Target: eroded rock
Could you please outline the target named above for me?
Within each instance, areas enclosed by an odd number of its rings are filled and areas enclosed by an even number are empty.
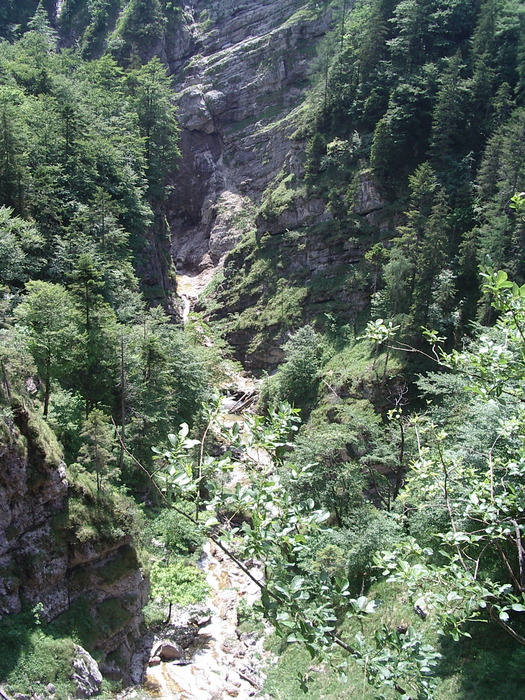
[[[298,126],[292,115],[305,99],[312,59],[311,44],[323,36],[332,23],[331,12],[320,4],[304,13],[304,0],[267,0],[263,3],[253,0],[225,0],[218,5],[210,6],[207,0],[196,0],[186,12],[185,29],[187,52],[171,64],[176,80],[175,90],[180,122],[182,126],[180,145],[182,157],[173,179],[174,193],[169,213],[173,244],[173,255],[180,271],[194,274],[219,263],[244,231],[234,219],[240,204],[247,201],[252,206],[259,203],[266,188],[279,171],[295,172],[301,169],[304,144],[290,138]],[[323,205],[298,203],[289,220],[297,221],[322,215]]]
[[[163,640],[154,645],[152,652],[152,658],[158,657],[164,661],[170,661],[184,658],[184,649],[178,644],[170,640]]]
[[[72,679],[77,689],[77,697],[82,698],[91,697],[99,692],[103,678],[97,663],[89,653],[81,646],[75,644],[75,653],[72,666],[73,668]]]

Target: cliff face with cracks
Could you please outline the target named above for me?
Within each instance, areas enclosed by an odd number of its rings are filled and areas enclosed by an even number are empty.
[[[368,303],[368,291],[356,288],[352,275],[366,248],[353,238],[353,230],[385,229],[384,200],[370,174],[363,173],[356,181],[353,201],[343,203],[346,212],[357,221],[355,226],[334,222],[334,207],[306,187],[304,167],[307,140],[297,135],[319,57],[318,48],[327,33],[337,27],[340,20],[328,4],[293,0],[286,4],[272,0],[210,3],[198,0],[183,15],[177,40],[168,37],[161,55],[171,68],[181,128],[181,161],[172,181],[173,190],[168,213],[172,239],[172,252],[178,273],[192,276],[224,265],[224,281],[215,294],[212,316],[226,319],[227,338],[241,361],[250,369],[270,368],[283,359],[281,348],[289,330],[327,312],[342,310],[351,322]],[[277,298],[281,281],[290,287],[303,313],[292,320],[279,311],[266,313],[269,307],[282,304]],[[254,271],[272,257],[263,275]],[[256,239],[246,246],[247,238],[256,230]]]
[[[300,170],[303,145],[290,139],[297,127],[296,114],[305,98],[316,44],[331,26],[332,14],[322,6],[298,0],[282,3],[276,0],[209,3],[205,0],[198,0],[185,13],[178,40],[167,45],[165,57],[173,74],[181,128],[181,161],[173,179],[174,190],[169,211],[173,254],[178,271],[194,274],[218,263],[240,238],[248,224],[252,205],[260,202],[263,192],[280,171],[295,172]],[[324,207],[306,205],[297,219],[313,222],[323,215]]]
[[[0,448],[0,617],[40,604],[42,618],[49,623],[78,605],[82,605],[82,616],[89,616],[91,628],[97,630],[90,650],[98,655],[101,669],[106,675],[129,680],[142,619],[141,613],[147,594],[147,585],[140,570],[129,536],[115,530],[113,536],[88,539],[78,537],[78,528],[71,527],[72,487],[67,481],[65,469],[48,427],[21,405],[13,409],[13,418],[2,422],[2,444]]]

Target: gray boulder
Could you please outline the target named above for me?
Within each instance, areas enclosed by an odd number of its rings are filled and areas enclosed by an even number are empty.
[[[99,692],[103,679],[97,663],[89,653],[81,646],[75,644],[75,653],[72,666],[73,666],[72,680],[73,680],[77,689],[77,698],[83,698],[91,697]]]

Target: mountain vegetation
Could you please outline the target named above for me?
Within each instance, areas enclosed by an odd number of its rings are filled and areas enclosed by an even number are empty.
[[[326,697],[476,699],[520,697],[525,641],[524,365],[525,291],[524,10],[519,0],[375,0],[307,2],[303,11],[313,18],[329,13],[332,28],[318,42],[304,101],[294,114],[293,147],[300,156],[286,159],[259,197],[231,219],[242,220],[242,234],[184,325],[176,306],[177,281],[170,244],[181,136],[165,49],[192,15],[182,2],[64,0],[63,4],[27,0],[0,8],[0,396],[2,446],[28,461],[30,490],[66,465],[67,493],[54,514],[52,528],[61,546],[122,547],[97,580],[108,582],[139,566],[151,573],[152,600],[145,610],[148,624],[159,624],[169,606],[199,601],[208,593],[194,555],[208,536],[248,574],[244,562],[252,557],[265,563],[260,605],[242,614],[253,622],[263,616],[273,624],[279,662],[269,671],[265,690],[271,697]],[[0,683],[7,693],[39,692],[52,682],[60,699],[75,693],[68,670],[80,643],[119,678],[118,661],[100,650],[129,614],[113,599],[102,602],[94,619],[84,595],[59,613],[29,599],[11,603],[20,562],[0,560]],[[231,342],[248,369],[264,369],[257,411],[232,427],[222,420],[220,390],[231,381]],[[198,17],[200,34],[220,16],[220,2]],[[228,475],[241,465],[248,480],[228,487]],[[6,523],[7,557],[17,539]]]
[[[9,443],[25,441],[18,431],[20,411],[27,412],[45,453],[54,450],[55,466],[63,459],[67,465],[68,495],[57,518],[57,547],[90,546],[100,559],[105,548],[111,560],[103,586],[139,569],[136,553],[124,556],[128,540],[133,535],[146,563],[149,540],[139,541],[138,530],[148,528],[148,518],[135,505],[150,494],[148,471],[153,469],[151,446],[163,441],[173,425],[183,421],[195,424],[197,411],[220,374],[215,352],[198,342],[199,333],[183,332],[171,319],[163,280],[173,276],[166,239],[165,211],[168,175],[176,164],[178,132],[166,70],[157,58],[126,70],[109,54],[88,62],[78,51],[58,50],[59,39],[43,6],[38,4],[19,38],[0,44],[1,137],[0,182],[2,316],[0,333],[1,403],[4,448],[2,470],[9,477]],[[33,615],[31,600],[21,602],[28,608],[19,612],[11,597],[10,576],[23,581],[23,565],[10,538],[22,541],[14,514],[6,514],[7,540],[2,567],[2,609],[17,614],[2,617],[2,657],[0,677],[10,691],[23,693],[55,683],[59,697],[70,697],[77,692],[66,666],[71,665],[77,642],[104,661],[104,641],[116,637],[130,614],[119,605],[118,594],[98,606],[93,616],[82,597],[60,616],[46,610],[42,618]],[[68,574],[74,602],[82,587],[79,572]],[[105,660],[115,676],[130,677],[117,660]],[[24,450],[30,465],[34,457],[30,444]],[[179,569],[191,555],[184,547]],[[118,545],[124,554],[118,561],[112,553]],[[48,426],[35,427],[40,414]],[[62,661],[49,663],[55,653]]]
[[[307,141],[303,174],[283,171],[265,193],[257,224],[258,236],[246,241],[241,263],[233,253],[231,269],[226,263],[228,285],[223,285],[217,300],[228,307],[238,295],[261,299],[229,322],[233,330],[248,328],[268,341],[297,321],[323,323],[325,313],[334,314],[338,324],[354,323],[356,314],[364,321],[369,311],[367,300],[372,286],[374,314],[381,317],[400,317],[402,336],[413,343],[420,325],[432,325],[458,337],[472,319],[478,317],[479,283],[476,267],[489,259],[522,283],[520,236],[522,221],[508,205],[523,178],[518,133],[522,110],[522,15],[519,3],[403,3],[361,2],[339,19],[339,26],[320,48],[320,69],[294,138]],[[330,286],[297,260],[285,273],[294,289],[282,315],[265,313],[264,306],[279,309],[277,279],[290,251],[315,248],[320,242],[344,252],[356,243],[361,252],[340,270],[333,266]],[[291,232],[274,222],[299,198],[321,198],[331,220]],[[365,187],[373,191],[373,201],[363,203]]]
[[[31,353],[43,390],[43,414],[59,430],[67,461],[76,461],[83,424],[112,416],[124,437],[122,446],[147,460],[150,445],[162,439],[173,421],[192,420],[196,407],[205,399],[211,371],[205,350],[194,347],[189,337],[172,324],[160,307],[151,307],[152,292],[140,284],[137,272],[142,268],[156,237],[165,235],[154,223],[162,214],[167,173],[175,165],[177,132],[165,69],[155,60],[125,73],[110,55],[87,63],[76,53],[56,51],[54,34],[41,9],[32,21],[33,28],[16,43],[2,45],[2,206],[3,358],[4,385],[12,393],[23,390],[18,373],[11,366],[20,360],[12,353],[15,346]],[[126,469],[124,454],[119,464]],[[147,431],[148,443],[141,441]]]

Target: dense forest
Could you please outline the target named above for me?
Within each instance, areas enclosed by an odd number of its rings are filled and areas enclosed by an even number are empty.
[[[60,3],[27,1],[0,7],[0,398],[1,426],[0,498],[6,513],[0,519],[0,692],[4,698],[114,695],[135,678],[119,635],[131,624],[137,649],[149,633],[159,637],[173,607],[204,601],[209,589],[197,564],[202,543],[208,538],[260,588],[260,602],[238,608],[239,630],[267,639],[261,693],[274,698],[325,697],[475,699],[521,697],[525,651],[525,463],[523,381],[525,374],[525,10],[519,0],[375,0],[306,2],[283,23],[320,22],[307,77],[285,138],[292,152],[227,221],[241,231],[187,318],[181,312],[173,234],[183,189],[176,172],[188,172],[189,137],[178,120],[176,86],[205,60],[208,34],[234,11],[225,0],[203,7],[161,0],[66,0]],[[224,398],[246,370],[256,374],[257,405],[233,423],[225,419]],[[81,690],[71,669],[80,647],[93,656],[105,678]],[[45,586],[57,566],[40,555],[47,548],[63,557],[67,596],[55,603]],[[131,574],[149,578],[150,598],[123,603],[116,591]],[[189,67],[179,68],[170,44],[182,44],[189,24],[199,27]],[[48,540],[31,539],[19,524],[17,510],[33,507]],[[63,490],[48,514],[48,481],[59,474]],[[255,580],[248,563],[259,562],[265,578]],[[16,491],[23,469],[28,475],[23,494]],[[194,142],[213,138],[207,126]],[[274,101],[287,105],[282,86]],[[229,125],[217,126],[226,144]],[[213,216],[226,216],[216,201]]]

